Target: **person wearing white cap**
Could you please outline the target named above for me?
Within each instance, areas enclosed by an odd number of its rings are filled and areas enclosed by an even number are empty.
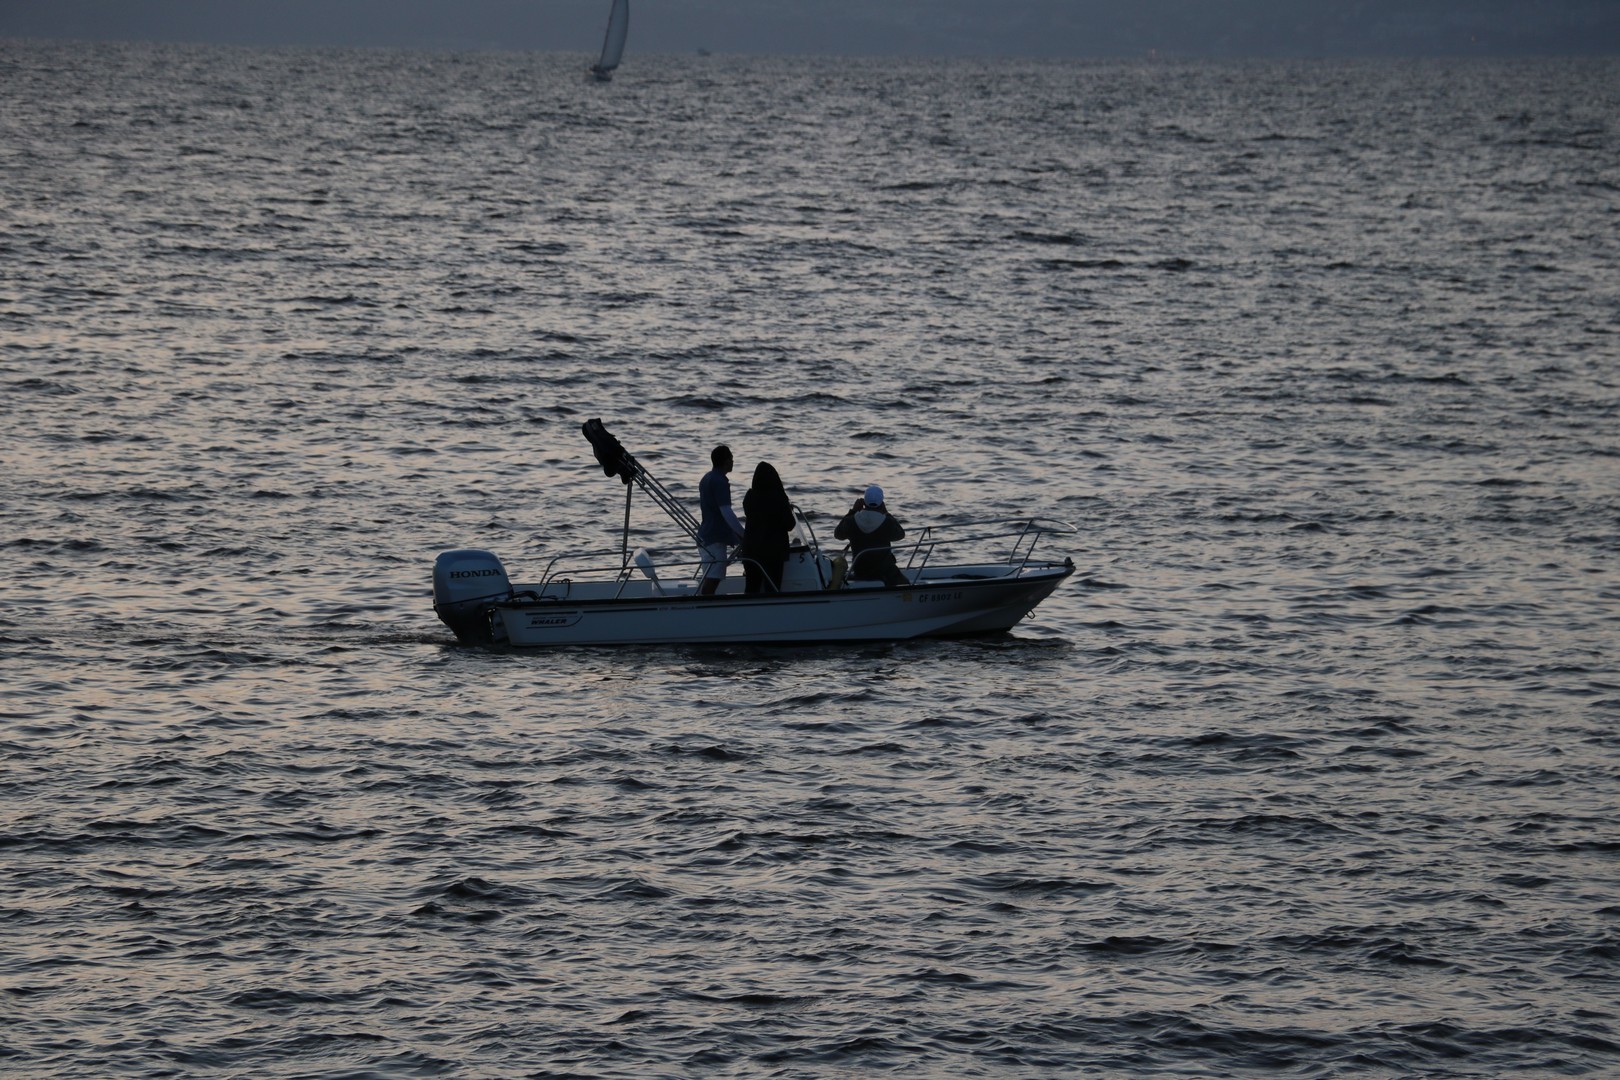
[[[890,545],[906,536],[903,527],[886,509],[884,494],[880,486],[874,484],[867,488],[862,498],[856,499],[853,507],[838,524],[834,532],[835,538],[849,541],[852,562],[850,577],[854,580],[881,580],[888,588],[909,584],[898,568]]]

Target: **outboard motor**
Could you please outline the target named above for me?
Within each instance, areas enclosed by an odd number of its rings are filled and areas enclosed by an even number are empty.
[[[500,560],[491,552],[475,549],[459,549],[441,553],[437,558],[434,570],[434,611],[462,642],[487,643],[492,638],[488,609],[491,604],[511,599],[512,591],[508,576]]]

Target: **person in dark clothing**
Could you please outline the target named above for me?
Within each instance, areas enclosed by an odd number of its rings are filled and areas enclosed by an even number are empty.
[[[905,531],[898,521],[886,511],[882,489],[872,484],[837,525],[833,536],[850,543],[852,564],[849,575],[853,580],[882,580],[887,588],[909,584],[899,569],[890,545],[905,537]]]
[[[772,465],[762,461],[756,466],[750,488],[743,500],[744,530],[740,553],[743,558],[746,594],[781,591],[783,569],[789,550],[789,535],[796,524],[791,504],[779,475]]]

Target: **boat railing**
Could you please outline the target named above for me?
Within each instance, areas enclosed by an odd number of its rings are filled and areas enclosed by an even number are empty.
[[[538,598],[548,600],[567,598],[575,581],[600,583],[617,582],[614,599],[622,596],[625,586],[637,577],[638,572],[656,574],[660,571],[679,570],[680,574],[670,574],[670,581],[686,575],[695,577],[701,567],[701,559],[673,560],[654,562],[649,558],[620,559],[621,553],[618,549],[606,549],[598,551],[562,553],[553,557],[545,566],[538,587]],[[645,553],[638,549],[637,557]],[[657,580],[650,575],[648,580]]]
[[[1017,573],[1028,565],[1040,540],[1046,536],[1074,534],[1079,530],[1072,524],[1054,519],[1030,518],[1026,519],[982,519],[925,526],[913,537],[891,546],[898,564],[905,554],[904,569],[918,575],[923,571],[936,552],[942,549],[957,551],[972,545],[1011,544],[1005,556],[994,561],[1007,563],[1010,573]]]
[[[816,537],[813,525],[805,511],[796,504],[789,504],[796,522],[796,530],[802,529],[804,533],[804,540],[812,550],[819,550],[819,543]]]
[[[1000,545],[997,555],[984,561],[1007,565],[1009,574],[1016,574],[1029,564],[1042,537],[1078,533],[1076,526],[1056,519],[985,519],[924,526],[912,536],[890,547],[898,563],[916,579],[939,551],[959,552],[972,546]],[[625,587],[640,574],[651,580],[695,580],[702,571],[701,558],[661,558],[655,561],[641,548],[632,559],[623,559],[617,548],[596,551],[557,554],[545,566],[534,598],[544,600],[568,599],[574,581],[617,584],[613,598],[622,597]],[[821,548],[809,518],[795,508],[806,546],[793,549],[829,554]],[[739,563],[750,561],[740,553],[733,558]]]

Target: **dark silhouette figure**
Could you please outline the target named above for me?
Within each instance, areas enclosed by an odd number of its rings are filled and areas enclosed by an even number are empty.
[[[780,591],[784,566],[789,550],[789,535],[795,525],[793,510],[779,475],[770,463],[760,462],[753,473],[752,484],[743,501],[745,523],[741,551],[744,561],[745,591],[749,594]]]

